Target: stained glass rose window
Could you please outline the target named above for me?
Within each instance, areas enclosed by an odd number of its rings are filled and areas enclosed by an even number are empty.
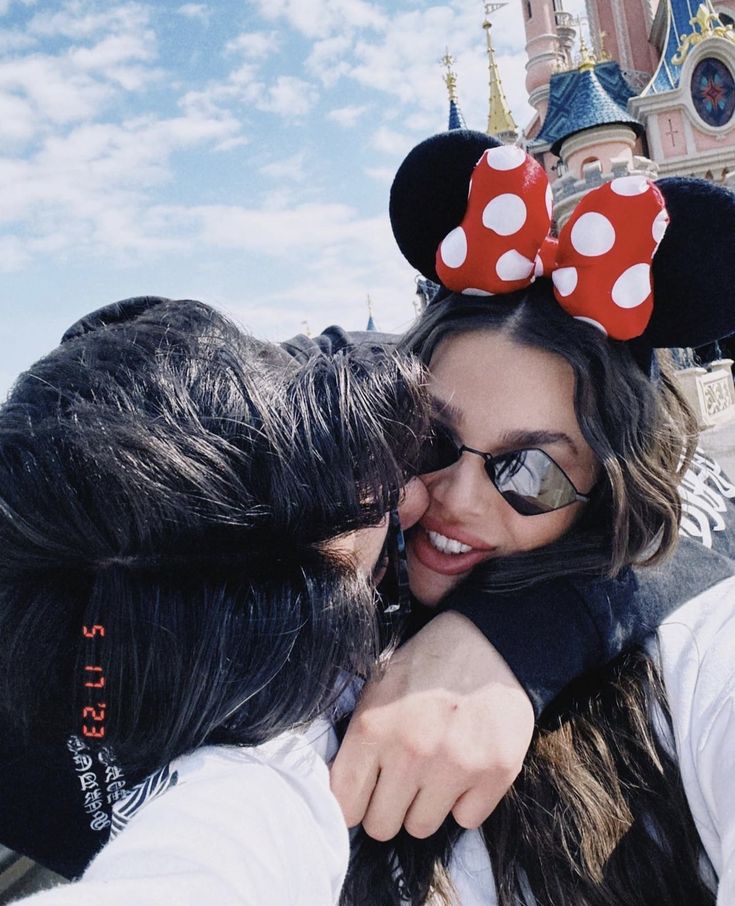
[[[729,122],[735,111],[735,81],[732,74],[726,65],[718,59],[706,58],[695,67],[692,77],[691,88],[693,102],[699,116],[708,124],[715,127],[723,126]]]

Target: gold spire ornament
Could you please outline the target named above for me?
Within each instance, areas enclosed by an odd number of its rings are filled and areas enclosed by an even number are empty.
[[[495,3],[485,2],[485,19],[482,26],[486,33],[488,61],[489,65],[489,111],[487,133],[495,136],[507,143],[514,143],[518,137],[518,128],[515,122],[505,97],[492,43],[490,15],[509,4],[505,2]]]
[[[672,63],[679,66],[683,65],[690,51],[700,43],[711,38],[722,38],[735,44],[735,29],[731,26],[722,24],[717,13],[709,2],[701,3],[695,16],[689,20],[693,30],[689,35],[680,35],[680,44],[677,52],[672,58]]]
[[[455,60],[450,54],[447,46],[444,57],[440,61],[445,69],[444,79],[448,92],[450,102],[457,102],[457,76],[454,67]]]

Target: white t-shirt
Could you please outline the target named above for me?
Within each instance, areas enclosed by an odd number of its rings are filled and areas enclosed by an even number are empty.
[[[80,882],[22,900],[24,906],[159,906],[204,906],[326,906],[337,903],[348,860],[348,835],[338,806],[329,789],[326,764],[336,751],[336,737],[327,721],[318,721],[304,734],[289,733],[257,749],[206,748],[171,764],[178,782],[143,803],[124,830],[97,855]],[[719,879],[718,906],[735,905],[735,577],[719,583],[686,603],[666,619],[648,646],[652,654],[659,656],[673,720],[674,737],[683,783],[698,832]],[[495,887],[489,858],[478,832],[465,832],[456,848],[450,871],[461,906],[496,906]]]
[[[80,881],[22,899],[24,906],[205,906],[326,906],[337,904],[349,857],[349,838],[339,807],[330,790],[326,761],[333,734],[328,721],[316,721],[304,734],[290,732],[256,748],[206,747],[170,763],[165,782],[144,783],[130,794],[142,800],[127,826],[101,850]]]

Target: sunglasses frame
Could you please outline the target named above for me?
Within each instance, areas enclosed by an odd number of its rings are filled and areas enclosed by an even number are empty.
[[[545,451],[536,447],[531,447],[496,455],[473,448],[465,444],[457,444],[448,428],[440,425],[441,430],[452,445],[456,453],[456,459],[452,462],[433,471],[439,471],[457,463],[465,452],[480,456],[484,461],[484,471],[494,488],[511,508],[521,516],[532,516],[543,515],[563,509],[575,503],[589,503],[591,495],[581,494],[563,468]],[[536,513],[521,513],[498,486],[496,481],[494,464],[499,460],[517,454],[531,451],[539,453],[553,464],[568,483],[575,496],[572,500],[555,508]]]

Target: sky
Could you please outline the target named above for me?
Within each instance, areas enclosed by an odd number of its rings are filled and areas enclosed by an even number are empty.
[[[483,130],[487,122],[487,67],[482,0],[404,0],[224,0],[198,3],[91,0],[0,0],[0,398],[20,371],[56,345],[65,328],[83,314],[117,299],[138,295],[198,298],[220,307],[257,335],[282,340],[307,328],[316,333],[333,322],[355,330],[365,328],[369,293],[378,329],[399,332],[412,322],[416,274],[396,249],[387,215],[389,184],[404,155],[423,138],[446,128],[448,103],[440,62],[447,46],[455,58],[461,106],[469,127]],[[513,0],[493,15],[495,46],[508,100],[519,126],[529,121],[521,0]],[[565,9],[582,13],[583,0],[566,0]]]

